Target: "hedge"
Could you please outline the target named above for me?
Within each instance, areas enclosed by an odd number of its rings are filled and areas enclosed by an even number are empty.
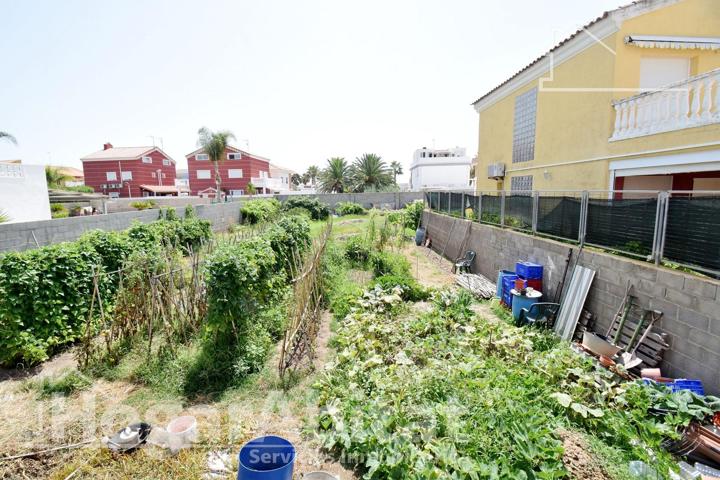
[[[291,216],[282,218],[261,236],[222,245],[209,256],[205,266],[205,280],[207,292],[208,314],[206,334],[214,349],[213,358],[224,365],[213,367],[230,369],[229,375],[242,376],[257,370],[262,364],[272,345],[284,329],[284,312],[278,310],[282,298],[287,292],[288,279],[294,251],[301,255],[307,250],[311,242],[308,220],[300,216]]]
[[[360,204],[352,202],[338,202],[335,207],[335,211],[339,216],[352,215],[361,215],[366,213],[366,210]]]
[[[75,341],[82,333],[92,301],[93,272],[109,274],[99,276],[99,286],[106,309],[112,305],[119,277],[115,272],[122,267],[125,259],[135,252],[152,248],[164,243],[187,249],[197,247],[211,236],[210,225],[207,221],[192,218],[185,220],[164,220],[146,224],[136,224],[125,232],[90,231],[84,234],[77,241],[48,246],[29,251],[8,253],[0,256],[0,360],[0,364],[11,365],[19,361],[31,364],[46,360],[56,347]]]
[[[311,243],[310,226],[307,220],[303,216],[296,215],[283,217],[267,231],[266,236],[270,242],[271,247],[277,256],[278,262],[285,271],[289,273],[294,261],[295,255],[303,253]]]
[[[31,364],[46,360],[54,347],[74,341],[80,336],[88,314],[93,289],[94,267],[98,265],[103,269],[101,256],[82,242],[53,245],[30,251],[9,253],[0,257],[0,353],[0,364],[12,364],[20,359]],[[101,276],[100,293],[107,292],[109,285],[107,277]]]
[[[296,197],[291,197],[283,203],[283,210],[288,211],[297,208],[302,208],[310,212],[312,220],[323,220],[327,219],[330,213],[329,208],[325,205],[319,202],[318,198]]]
[[[240,210],[242,217],[243,223],[253,224],[267,222],[277,215],[281,207],[281,203],[277,200],[273,198],[268,199],[257,199],[248,201],[242,206]]]

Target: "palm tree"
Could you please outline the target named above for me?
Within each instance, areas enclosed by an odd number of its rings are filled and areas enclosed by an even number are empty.
[[[246,186],[246,190],[249,195],[252,196],[256,194],[257,193],[257,189],[252,182],[249,182]]]
[[[390,165],[393,175],[393,183],[397,184],[397,175],[401,175],[403,172],[402,164],[400,162],[396,161],[392,161]]]
[[[74,178],[64,173],[58,168],[50,166],[45,166],[45,172],[47,185],[49,189],[61,189],[65,187],[65,182],[73,180]]]
[[[300,186],[303,180],[301,175],[297,173],[293,173],[290,178],[291,183],[296,187]]]
[[[235,135],[231,132],[226,130],[222,131],[213,132],[206,127],[203,127],[198,130],[198,144],[207,155],[212,162],[214,166],[216,189],[215,201],[220,202],[220,194],[221,180],[219,168],[219,163],[223,161],[225,157],[225,152],[228,146],[230,139],[235,140]]]
[[[320,182],[319,189],[322,193],[343,193],[349,183],[349,177],[350,169],[345,159],[341,157],[334,157],[327,160],[327,167],[320,172],[319,177]]]
[[[313,165],[309,167],[308,168],[306,174],[312,185],[315,185],[315,182],[318,177],[320,173],[320,171],[319,167]]]
[[[387,166],[380,156],[372,153],[367,153],[355,159],[351,169],[351,176],[354,190],[361,193],[367,189],[375,190],[379,190],[392,184],[393,182],[391,170]]]
[[[301,175],[301,182],[303,185],[307,185],[309,182],[309,176],[307,172]]]
[[[15,137],[12,135],[6,132],[2,131],[0,131],[0,139],[3,139],[8,141],[13,144],[17,145],[17,141]]]

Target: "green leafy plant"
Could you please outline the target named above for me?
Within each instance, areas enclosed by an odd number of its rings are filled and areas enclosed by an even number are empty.
[[[256,199],[245,202],[241,208],[241,214],[244,223],[253,224],[266,222],[276,217],[281,207],[281,205],[279,201],[273,198],[269,199]]]
[[[185,206],[184,213],[184,217],[185,219],[189,219],[196,218],[196,212],[192,204],[188,204]]]
[[[64,243],[23,252],[12,252],[0,256],[0,316],[3,320],[0,324],[0,364],[11,365],[19,361],[31,364],[46,360],[56,347],[72,342],[81,334],[89,313],[94,274],[102,262],[101,255],[79,243]],[[107,296],[109,284],[106,276],[101,276],[98,287]]]
[[[367,213],[365,209],[360,204],[351,202],[338,202],[335,207],[335,211],[338,215],[342,216],[349,215],[361,215]]]
[[[328,218],[330,212],[328,207],[320,202],[317,198],[311,198],[304,196],[292,196],[284,202],[282,207],[284,211],[288,211],[298,207],[303,208],[309,211],[313,220],[324,220]]]
[[[424,202],[421,200],[417,200],[413,202],[406,205],[404,209],[404,213],[405,227],[413,230],[419,227],[424,209]]]
[[[612,452],[610,471],[622,471],[631,459],[652,462],[658,470],[666,473],[673,463],[672,457],[660,448],[663,440],[675,434],[672,426],[647,414],[653,404],[644,386],[624,383],[572,351],[565,343],[549,341],[545,332],[518,328],[503,322],[481,318],[473,310],[473,300],[467,292],[440,291],[433,295],[430,309],[415,310],[402,302],[402,288],[387,289],[379,286],[352,301],[337,327],[337,357],[317,384],[321,411],[317,418],[317,432],[323,447],[347,458],[360,458],[358,467],[367,479],[396,478],[556,479],[569,478],[562,461],[563,447],[557,431],[570,428],[588,432],[596,449]]]
[[[141,210],[152,209],[157,207],[157,205],[156,201],[152,200],[145,200],[141,201],[135,201],[130,203],[130,206],[136,209],[137,210]]]
[[[311,241],[309,223],[304,216],[285,216],[276,222],[263,236],[269,240],[272,250],[276,255],[278,266],[290,276],[291,271],[295,261],[299,260],[310,245]]]
[[[50,204],[51,216],[53,218],[65,218],[69,216],[69,211],[64,205],[60,204]]]
[[[350,237],[345,244],[345,256],[353,265],[360,266],[365,265],[371,257],[371,249],[369,244],[366,239],[359,235]]]

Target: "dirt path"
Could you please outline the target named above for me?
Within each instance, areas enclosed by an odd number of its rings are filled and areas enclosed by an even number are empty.
[[[411,272],[415,279],[426,287],[441,288],[454,285],[454,277],[452,273],[452,263],[442,257],[431,249],[411,244],[402,249],[403,255],[407,258],[411,265]]]
[[[289,440],[296,448],[297,456],[295,474],[298,478],[305,473],[321,470],[337,475],[343,480],[349,480],[357,478],[351,470],[347,469],[322,450],[313,435],[306,431],[315,427],[311,424],[318,412],[316,399],[312,386],[316,378],[316,374],[321,373],[333,352],[329,345],[332,335],[330,326],[332,318],[329,312],[324,312],[315,347],[315,356],[312,367],[313,373],[303,374],[301,380],[287,393],[274,389],[267,390],[268,398],[277,398],[277,403],[266,409],[258,423],[257,429],[253,431],[252,437],[267,435],[279,435]],[[277,364],[277,354],[270,361],[273,366]]]

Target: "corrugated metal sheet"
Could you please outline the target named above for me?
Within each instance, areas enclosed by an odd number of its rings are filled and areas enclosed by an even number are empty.
[[[584,305],[592,282],[596,272],[588,268],[580,266],[576,266],[561,306],[555,328],[556,333],[564,340],[571,340]]]

